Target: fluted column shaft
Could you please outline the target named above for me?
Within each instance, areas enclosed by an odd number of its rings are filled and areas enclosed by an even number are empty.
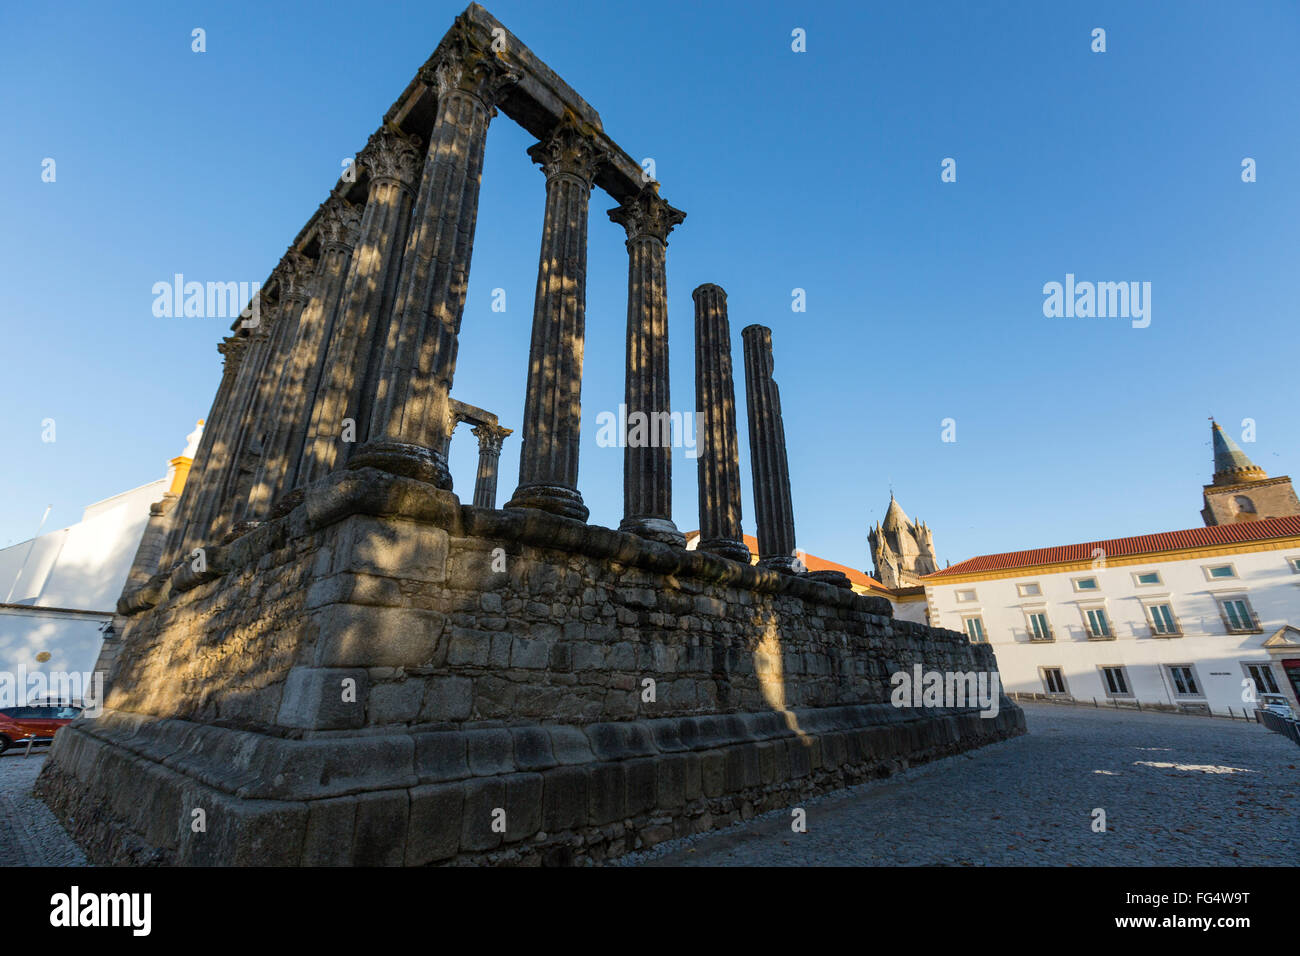
[[[244,340],[230,337],[218,347],[225,357],[221,382],[205,422],[205,427],[199,442],[185,487],[176,506],[176,512],[165,544],[160,570],[169,570],[194,546],[202,545],[204,541],[195,541],[197,526],[194,519],[199,508],[206,501],[205,488],[210,482],[209,472],[220,459],[213,451],[224,420],[231,416],[231,396],[235,389],[242,363]]]
[[[695,357],[696,407],[700,416],[697,459],[700,538],[698,549],[749,563],[751,554],[743,539],[740,473],[730,333],[725,290],[714,284],[703,284],[694,291],[695,315]]]
[[[619,529],[681,547],[685,538],[672,522],[672,449],[666,285],[666,253],[668,233],[686,217],[657,195],[657,184],[651,184],[607,214],[626,228],[629,259],[628,300],[626,346],[625,407],[629,424],[639,416],[645,426],[624,437],[624,515]],[[646,439],[633,441],[635,435]]]
[[[462,36],[424,80],[438,88],[437,114],[411,219],[412,227],[403,258],[397,296],[377,367],[375,396],[367,441],[351,455],[350,467],[375,467],[451,489],[445,454],[448,395],[453,379],[473,245],[486,135],[497,97],[519,77],[491,52],[473,49]]]
[[[759,325],[750,325],[742,331],[746,377],[746,386],[753,487],[760,565],[781,570],[792,570],[794,566],[795,533],[787,454],[779,391],[772,377],[773,369],[771,330]]]
[[[480,508],[495,509],[496,505],[499,456],[504,438],[512,433],[511,429],[485,424],[473,427],[472,432],[478,440],[479,454],[473,505]]]
[[[223,495],[224,504],[214,520],[211,536],[214,541],[243,530],[256,523],[252,516],[251,499],[253,483],[259,473],[263,455],[273,436],[281,406],[285,374],[290,365],[293,348],[298,339],[300,323],[310,300],[317,261],[295,250],[289,250],[277,268],[278,303],[274,322],[258,333],[261,339],[260,368],[253,396],[241,422]]]
[[[585,328],[585,298],[588,206],[595,172],[606,157],[594,138],[574,121],[565,121],[528,151],[546,174],[546,198],[532,330],[523,426],[519,485],[506,508],[535,508],[585,521],[589,513],[577,489],[580,427],[580,401]]]
[[[374,135],[357,162],[371,173],[367,201],[362,215],[356,248],[350,260],[339,317],[332,331],[325,355],[325,372],[316,395],[297,479],[299,487],[311,483],[348,459],[354,442],[364,439],[357,424],[367,364],[400,261],[410,217],[412,198],[411,186],[419,159],[418,144],[387,128]],[[345,435],[345,419],[353,422],[353,434]]]
[[[207,465],[202,474],[188,479],[187,485],[197,477],[198,493],[189,514],[190,528],[188,532],[197,544],[213,540],[212,530],[226,505],[225,492],[229,476],[234,470],[235,451],[240,441],[240,431],[248,409],[255,397],[258,382],[266,357],[267,325],[275,321],[277,309],[275,305],[269,304],[261,308],[259,326],[250,330],[246,338],[242,339],[242,352],[238,374],[230,398],[228,413],[216,424]]]
[[[356,241],[361,211],[334,196],[324,204],[319,225],[321,254],[312,284],[311,297],[300,318],[296,336],[282,381],[281,402],[274,412],[275,423],[263,450],[258,472],[250,492],[249,517],[260,521],[268,516],[274,503],[294,488],[308,424],[307,419],[324,366],[323,353],[338,312],[349,261]]]

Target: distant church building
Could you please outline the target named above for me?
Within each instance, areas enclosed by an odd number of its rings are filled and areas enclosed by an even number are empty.
[[[876,525],[869,533],[868,537],[874,564],[874,577],[888,588],[912,587],[922,585],[921,576],[938,570],[931,530],[922,522],[911,522],[891,493],[891,500],[883,523]]]
[[[1276,517],[1300,515],[1300,504],[1288,476],[1270,478],[1259,466],[1255,465],[1217,423],[1212,423],[1212,434],[1215,470],[1211,484],[1203,487],[1204,507],[1202,517],[1207,526],[1225,525]]]

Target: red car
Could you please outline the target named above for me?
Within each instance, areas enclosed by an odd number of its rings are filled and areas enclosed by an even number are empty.
[[[41,742],[50,742],[59,728],[79,716],[82,710],[81,706],[62,704],[43,704],[0,708],[0,754],[18,743],[25,743],[29,737]]]

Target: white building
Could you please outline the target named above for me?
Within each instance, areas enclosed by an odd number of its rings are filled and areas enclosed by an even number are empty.
[[[1010,692],[1228,714],[1254,709],[1252,694],[1283,694],[1300,713],[1300,511],[1288,477],[1269,478],[1215,425],[1212,432],[1216,464],[1213,484],[1205,487],[1207,527],[1042,549],[980,556],[924,576],[931,623],[963,631],[974,641],[988,641],[994,648],[1003,685]]]
[[[103,640],[150,517],[152,504],[183,487],[202,427],[191,434],[186,452],[171,461],[167,476],[86,507],[80,522],[0,550],[0,674],[88,674],[94,672]],[[17,690],[17,704],[24,703],[28,684]]]
[[[1249,679],[1259,693],[1282,693],[1300,708],[1300,515],[1249,522],[974,558],[927,576],[926,593],[932,621],[993,645],[1006,690],[1105,702],[1114,700],[1222,713],[1254,707],[1243,692]]]

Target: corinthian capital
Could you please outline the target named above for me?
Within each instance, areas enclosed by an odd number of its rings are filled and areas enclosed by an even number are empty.
[[[407,137],[394,127],[385,126],[371,136],[366,146],[358,156],[358,162],[369,171],[372,181],[383,181],[394,182],[410,187],[414,182],[421,158],[420,150],[421,140],[417,137]]]
[[[474,427],[471,432],[478,440],[480,453],[499,454],[501,450],[503,439],[514,431],[497,425],[492,425],[487,422]]]
[[[462,92],[476,97],[490,113],[495,114],[495,105],[506,90],[520,80],[522,74],[504,59],[480,43],[472,26],[459,17],[436,51],[431,64],[420,72],[421,80],[435,89],[440,100],[451,92]]]
[[[361,210],[336,196],[326,201],[322,206],[318,227],[322,249],[350,249],[355,246],[360,226]]]
[[[587,125],[581,123],[571,116],[566,116],[546,137],[528,149],[529,157],[541,166],[547,180],[559,175],[570,175],[579,178],[590,188],[599,168],[610,161],[609,152]]]
[[[290,249],[282,259],[275,272],[278,276],[280,303],[296,302],[306,302],[309,297],[308,284],[315,271],[316,261],[295,249]]]
[[[626,199],[619,207],[609,210],[607,214],[611,220],[625,227],[629,242],[648,237],[655,238],[666,244],[668,233],[685,219],[686,214],[670,205],[658,195],[658,184],[652,182],[643,187],[639,193]]]
[[[223,355],[225,368],[233,373],[238,369],[249,341],[245,336],[233,335],[226,337],[218,344],[218,352]]]

